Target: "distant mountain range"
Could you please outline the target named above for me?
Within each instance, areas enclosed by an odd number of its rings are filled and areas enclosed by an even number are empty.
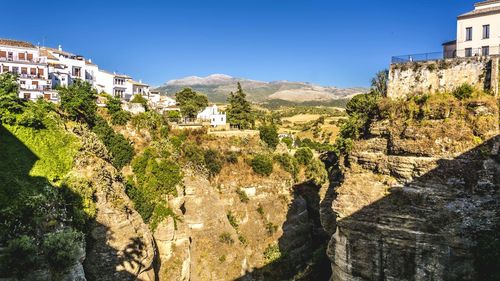
[[[211,102],[225,102],[230,92],[236,91],[237,82],[240,82],[244,91],[247,95],[248,99],[254,102],[263,102],[273,100],[281,100],[293,102],[329,101],[349,98],[360,93],[366,92],[367,88],[349,88],[325,87],[303,82],[278,81],[266,82],[233,77],[222,74],[215,74],[205,77],[192,76],[174,80],[170,80],[156,90],[171,96],[184,88],[189,87],[199,92],[206,94]]]

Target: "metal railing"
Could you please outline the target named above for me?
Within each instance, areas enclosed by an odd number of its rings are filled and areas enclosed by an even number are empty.
[[[41,63],[45,63],[45,59],[43,58],[30,59],[24,58],[25,59],[17,57],[19,56],[14,56],[12,57],[0,57],[0,62],[13,62],[30,63],[34,63],[38,64]]]
[[[487,50],[482,48],[467,48],[462,50],[458,50],[438,52],[423,53],[398,56],[393,56],[391,59],[391,63],[395,64],[400,63],[416,62],[437,60],[450,59],[458,57],[462,58],[471,57],[476,57],[496,55],[500,55],[500,46],[490,46]]]

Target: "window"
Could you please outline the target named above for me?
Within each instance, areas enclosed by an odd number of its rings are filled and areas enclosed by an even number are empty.
[[[465,57],[472,57],[472,48],[466,48],[465,51]]]
[[[3,72],[9,72],[9,66],[3,66]]]
[[[17,74],[19,73],[19,67],[12,67],[12,73]]]
[[[28,68],[26,67],[21,67],[21,74],[27,74]]]
[[[30,93],[24,93],[23,95],[24,99],[28,100],[28,98],[29,100],[31,96]]]
[[[7,56],[7,52],[5,51],[0,51],[0,58],[6,58]]]
[[[489,56],[489,46],[483,46],[482,49],[482,56]]]
[[[489,39],[490,37],[490,25],[483,25],[483,39]]]
[[[25,58],[25,53],[20,53],[18,54],[19,60],[25,60],[26,56]]]
[[[466,30],[466,41],[470,41],[472,40],[473,32],[472,27],[467,27]]]
[[[30,75],[36,76],[36,68],[30,68]]]

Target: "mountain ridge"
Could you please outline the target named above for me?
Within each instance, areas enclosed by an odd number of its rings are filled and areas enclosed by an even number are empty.
[[[283,80],[268,82],[243,78],[239,78],[224,74],[212,74],[204,77],[196,76],[189,76],[182,78],[170,80],[166,82],[155,90],[167,95],[172,96],[177,92],[187,87],[206,94],[211,102],[225,102],[230,92],[236,91],[237,82],[241,83],[243,89],[247,95],[248,99],[254,102],[264,102],[270,100],[283,100],[293,102],[324,101],[329,101],[343,99],[347,99],[357,94],[366,92],[367,88],[360,87],[344,88],[329,86],[322,86],[306,82],[298,82]]]

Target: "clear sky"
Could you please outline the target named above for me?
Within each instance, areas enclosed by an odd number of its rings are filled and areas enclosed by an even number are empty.
[[[2,1],[2,27],[0,31],[0,38],[20,39],[55,47],[60,43],[64,49],[90,58],[103,69],[125,73],[154,85],[159,85],[168,80],[193,75],[203,76],[215,73],[266,81],[280,80],[303,81],[335,86],[367,86],[372,75],[378,70],[388,67],[392,55],[440,51],[442,42],[455,39],[456,29],[456,16],[473,9],[474,0],[385,0],[381,1],[365,0],[225,0],[126,1],[103,0],[43,1],[22,0],[18,1]]]

